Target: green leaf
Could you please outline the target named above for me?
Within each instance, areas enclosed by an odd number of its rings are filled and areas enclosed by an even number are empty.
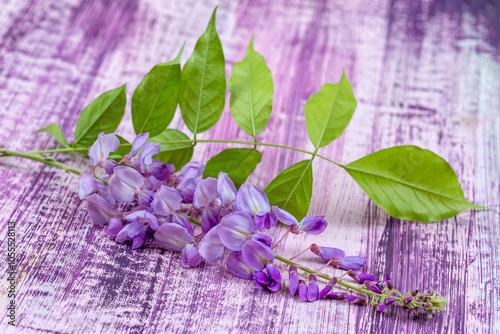
[[[173,129],[167,129],[156,136],[149,139],[149,141],[160,143],[160,153],[153,157],[163,162],[175,165],[177,171],[179,170],[187,163],[191,160],[193,153],[193,147],[192,142],[178,143],[169,143],[173,141],[190,141],[189,137],[180,131]]]
[[[92,102],[82,111],[77,123],[75,131],[75,141],[72,146],[91,146],[95,141],[100,133],[103,132],[107,134],[115,131],[123,117],[126,101],[125,85],[106,92],[101,95]]]
[[[113,160],[119,161],[125,156],[123,155],[129,154],[131,150],[131,144],[130,146],[124,147],[119,147],[117,151],[110,153],[109,159],[115,159]],[[120,144],[130,144],[128,141],[119,135],[117,135],[117,136],[119,140]]]
[[[213,13],[205,33],[199,39],[192,54],[182,70],[179,101],[183,119],[190,131],[195,134],[203,132],[215,125],[221,116],[224,107],[226,90],[225,63],[221,42],[217,34],[215,23],[216,8]]]
[[[340,82],[337,84],[326,84],[322,86],[317,94],[311,95],[305,106],[306,125],[310,140],[317,148],[326,146],[334,140],[340,137],[345,129],[348,125],[356,109],[357,103],[353,94],[352,87],[347,78],[343,72]]]
[[[446,161],[431,151],[414,146],[398,146],[378,151],[348,164],[343,167],[354,179],[377,205],[393,216],[402,219],[424,222],[435,222],[451,217],[468,208],[483,208],[468,202],[465,198],[455,173]]]
[[[150,136],[154,136],[162,132],[170,123],[175,113],[178,101],[181,73],[180,61],[184,45],[177,56],[173,61],[159,64],[153,67],[149,73],[145,76],[134,92],[132,99],[132,119],[135,133],[138,134],[149,132]]]
[[[56,140],[60,145],[60,146],[68,149],[69,145],[65,136],[61,129],[59,124],[55,123],[56,124],[51,124],[43,128],[36,131],[35,133],[44,132],[51,134]]]
[[[217,178],[220,172],[226,172],[234,183],[236,187],[238,187],[245,182],[247,178],[254,170],[257,164],[260,163],[262,155],[258,150],[247,148],[231,148],[223,151],[210,159],[206,165],[203,176],[204,178],[211,177]]]
[[[312,160],[304,160],[291,166],[284,170],[275,178],[271,182],[266,188],[265,191],[267,193],[270,203],[293,214],[299,221],[305,216],[306,216],[309,209],[312,193],[313,178],[312,167]]]
[[[231,94],[230,99],[230,110],[237,124],[248,134],[255,138],[264,128],[268,122],[271,115],[274,89],[272,75],[270,70],[267,66],[264,57],[253,49],[253,35],[247,48],[245,59],[243,61],[235,63],[228,83]]]

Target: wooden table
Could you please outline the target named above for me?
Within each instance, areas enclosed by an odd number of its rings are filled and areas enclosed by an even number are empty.
[[[56,148],[56,142],[46,134],[33,134],[36,129],[58,121],[70,139],[81,109],[102,92],[127,82],[128,106],[124,120],[117,132],[129,140],[134,138],[130,113],[130,97],[138,83],[154,64],[173,59],[186,40],[182,64],[188,59],[216,4],[220,5],[216,22],[225,52],[228,77],[233,64],[243,58],[250,35],[255,34],[255,49],[264,55],[273,73],[275,87],[273,115],[259,140],[311,150],[305,126],[304,103],[325,82],[337,82],[344,67],[358,100],[358,109],[343,136],[319,153],[345,164],[382,148],[409,143],[433,150],[452,164],[468,200],[491,207],[491,211],[466,212],[432,225],[394,219],[373,204],[346,172],[324,161],[314,161],[314,189],[310,215],[324,214],[331,225],[318,237],[302,235],[292,238],[278,251],[290,257],[312,242],[346,249],[347,254],[367,256],[365,271],[379,276],[389,272],[399,290],[432,288],[449,298],[448,308],[433,319],[412,321],[405,310],[392,307],[387,315],[342,301],[326,300],[309,304],[284,293],[269,294],[255,288],[252,282],[233,277],[221,263],[184,271],[179,265],[180,254],[158,250],[152,242],[133,252],[128,245],[117,244],[87,217],[86,204],[78,199],[78,177],[24,159],[0,158],[0,258],[7,263],[7,222],[16,221],[17,300],[16,329],[6,324],[7,295],[1,292],[1,331],[24,333],[477,333],[494,333],[500,324],[499,183],[500,111],[500,6],[498,1],[266,1],[162,1],[2,0],[0,22],[0,143],[9,149],[23,151]],[[263,147],[263,160],[249,180],[262,188],[282,169],[306,157],[303,153]],[[227,106],[219,123],[200,138],[251,140],[234,122]],[[203,163],[230,144],[198,144],[193,158]],[[89,169],[87,160],[59,152],[55,158],[85,170]],[[7,291],[6,264],[0,268],[1,289]],[[178,112],[171,126],[187,132]],[[311,253],[303,261],[315,261]]]

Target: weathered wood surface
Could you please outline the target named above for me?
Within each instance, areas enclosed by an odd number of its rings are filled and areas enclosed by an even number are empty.
[[[387,315],[339,301],[303,302],[284,293],[270,294],[256,289],[251,282],[232,277],[221,263],[185,271],[179,266],[180,255],[160,250],[149,244],[136,251],[111,240],[102,229],[93,226],[86,214],[86,205],[77,198],[78,178],[30,161],[2,157],[0,164],[0,248],[1,330],[22,333],[200,333],[400,333],[493,333],[500,325],[499,283],[500,265],[499,191],[500,105],[500,6],[498,1],[449,0],[419,1],[221,1],[216,22],[225,51],[228,75],[233,63],[242,59],[251,34],[255,34],[255,48],[265,56],[274,76],[275,90],[273,117],[259,140],[310,149],[303,111],[305,100],[325,82],[338,82],[343,66],[352,83],[360,105],[343,137],[319,152],[339,162],[349,162],[381,148],[409,143],[433,150],[451,163],[469,200],[494,209],[487,212],[467,212],[441,223],[427,224],[396,220],[377,208],[345,172],[324,161],[314,161],[314,194],[310,214],[325,214],[331,226],[320,237],[299,236],[280,250],[290,256],[312,242],[344,248],[348,254],[368,257],[366,271],[378,275],[389,272],[399,289],[433,288],[450,299],[448,308],[431,320],[411,321],[404,310],[392,308]],[[54,149],[56,142],[47,135],[32,132],[57,121],[70,138],[80,110],[101,92],[127,82],[128,99],[142,77],[155,64],[173,59],[185,40],[184,64],[198,37],[204,30],[216,1],[159,1],[3,0],[0,21],[0,143],[12,150]],[[6,326],[6,237],[8,220],[17,222],[17,328]],[[306,157],[301,153],[263,147],[263,160],[250,180],[263,188],[281,169]],[[220,122],[202,138],[249,140],[248,136],[234,124],[227,106]],[[195,159],[204,162],[228,145],[201,144],[196,147]],[[133,133],[129,108],[118,132],[131,140]],[[89,161],[59,153],[55,157],[85,170]],[[172,125],[186,131],[178,114]]]

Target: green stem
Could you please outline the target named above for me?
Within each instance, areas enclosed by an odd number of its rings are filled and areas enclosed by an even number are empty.
[[[268,143],[252,142],[247,141],[227,140],[203,140],[196,139],[192,140],[184,140],[170,141],[166,143],[171,144],[196,143],[229,143],[249,145],[256,146],[263,146],[274,147],[292,150],[315,156],[330,162],[338,166],[343,167],[343,165],[325,157],[317,154],[318,148],[313,152],[292,147],[281,145]],[[76,147],[74,148],[63,148],[57,149],[25,152],[31,154],[55,153],[62,152],[70,152],[74,151],[81,152],[86,152],[89,148]],[[132,143],[127,143],[125,144],[120,144],[119,147],[131,147]]]
[[[67,172],[70,172],[81,176],[82,172],[78,169],[70,166],[57,161],[51,157],[43,157],[37,154],[31,153],[26,153],[7,150],[0,148],[0,156],[14,156],[32,160],[41,162],[48,166],[51,166],[61,168]]]

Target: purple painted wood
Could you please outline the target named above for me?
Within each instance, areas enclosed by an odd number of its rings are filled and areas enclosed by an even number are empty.
[[[6,262],[7,221],[17,221],[17,328],[18,332],[105,333],[196,333],[346,333],[369,332],[394,333],[493,333],[500,324],[498,275],[500,271],[499,237],[500,103],[500,4],[496,1],[451,0],[403,1],[221,1],[216,22],[226,55],[228,75],[234,62],[242,59],[251,34],[255,34],[255,48],[265,56],[275,78],[274,115],[259,140],[309,149],[303,107],[309,95],[316,92],[324,82],[338,82],[343,66],[353,85],[360,105],[343,137],[320,153],[340,162],[349,162],[381,148],[409,143],[433,150],[451,163],[469,200],[494,208],[487,212],[466,212],[435,225],[396,220],[375,206],[346,173],[324,161],[314,161],[314,194],[310,214],[324,214],[331,224],[325,233],[316,238],[301,235],[278,251],[290,256],[312,242],[339,247],[368,258],[367,271],[379,275],[389,272],[400,289],[433,288],[450,299],[448,308],[431,320],[411,321],[403,310],[391,309],[387,315],[343,302],[327,301],[307,304],[284,294],[268,294],[256,289],[252,283],[231,276],[221,263],[184,271],[179,265],[179,254],[162,251],[149,244],[136,251],[112,241],[101,228],[93,227],[77,194],[78,178],[30,161],[8,158],[0,159],[0,258]],[[0,143],[12,150],[53,149],[57,143],[46,134],[33,134],[34,130],[58,121],[70,138],[80,110],[102,92],[126,82],[129,97],[143,76],[154,64],[171,60],[186,40],[184,63],[204,29],[216,1],[188,1],[163,3],[159,1],[3,0],[0,21],[0,98],[1,104]],[[284,168],[306,157],[300,153],[263,147],[263,160],[249,180],[263,187]],[[250,140],[248,136],[235,125],[227,107],[220,122],[201,138]],[[198,144],[194,158],[204,162],[228,145],[220,144]],[[15,332],[5,318],[8,297],[1,293],[1,331]],[[80,168],[87,168],[87,160],[57,153],[56,158]],[[129,109],[118,131],[130,140],[133,135]],[[6,265],[0,265],[1,289],[7,291]],[[186,131],[178,114],[172,125]]]

